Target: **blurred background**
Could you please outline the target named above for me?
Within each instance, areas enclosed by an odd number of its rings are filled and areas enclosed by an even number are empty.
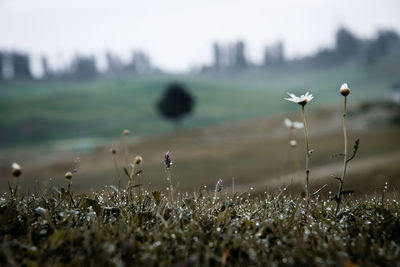
[[[235,184],[235,190],[249,190],[262,191],[291,184],[294,191],[301,187],[304,179],[304,137],[302,129],[292,131],[285,126],[284,118],[301,121],[300,106],[284,100],[288,92],[303,94],[308,91],[316,97],[306,107],[311,146],[314,150],[311,161],[311,185],[316,187],[328,182],[328,191],[336,191],[337,183],[328,176],[340,174],[342,158],[331,155],[343,152],[342,123],[343,98],[339,93],[340,84],[347,82],[350,86],[348,125],[350,149],[357,138],[361,140],[357,158],[350,164],[345,186],[359,194],[373,193],[387,182],[394,188],[400,185],[400,2],[396,0],[376,1],[369,0],[246,1],[238,0],[172,1],[78,0],[0,0],[0,189],[6,190],[12,162],[17,161],[23,168],[21,183],[25,191],[37,185],[64,185],[64,172],[76,169],[72,184],[78,192],[102,188],[106,185],[128,182],[121,168],[129,166],[125,160],[125,146],[130,151],[130,162],[136,154],[144,157],[139,183],[163,191],[168,184],[165,178],[163,158],[166,151],[171,151],[173,180],[184,191],[192,191],[207,186],[211,189],[219,178],[223,179],[227,191]],[[295,149],[288,145],[292,138],[299,143]],[[131,130],[128,136],[123,135],[124,128]],[[110,153],[111,148],[116,148],[117,154]]]

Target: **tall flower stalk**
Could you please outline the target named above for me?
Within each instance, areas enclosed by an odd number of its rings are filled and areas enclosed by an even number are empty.
[[[169,187],[170,195],[171,205],[172,205],[174,200],[173,197],[173,187],[170,173],[170,169],[172,165],[172,161],[170,156],[170,152],[169,151],[165,153],[164,157],[165,171],[167,175],[167,180],[169,183]]]
[[[306,146],[306,164],[305,168],[306,174],[306,190],[307,196],[310,196],[309,181],[309,171],[310,173],[309,166],[310,152],[309,145],[309,141],[307,125],[305,115],[304,108],[305,104],[303,105],[302,106],[302,118],[304,125],[305,138]]]
[[[340,205],[343,187],[344,180],[346,172],[348,160],[347,159],[348,152],[347,151],[347,133],[346,126],[347,106],[347,96],[349,95],[350,91],[348,87],[347,83],[342,84],[342,85],[340,89],[340,93],[344,96],[344,104],[343,121],[343,125],[344,143],[343,164],[342,174],[341,175],[339,181],[339,187],[338,192],[336,198],[337,204],[335,214],[337,214]]]
[[[14,188],[11,192],[11,193],[15,198],[18,188],[18,179],[22,172],[20,165],[18,163],[14,162],[11,167],[12,169],[12,174],[14,177]]]
[[[125,163],[128,164],[129,164],[129,156],[130,158],[129,154],[128,143],[128,138],[130,134],[130,131],[127,129],[126,128],[123,132],[124,138],[124,142],[125,158]]]
[[[313,99],[313,96],[307,92],[305,95],[301,95],[300,97],[295,96],[294,94],[288,93],[290,97],[291,98],[286,98],[284,99],[298,104],[301,105],[302,120],[303,120],[305,136],[306,146],[306,164],[305,168],[306,176],[306,186],[305,184],[306,192],[307,196],[310,196],[309,179],[309,174],[310,172],[309,167],[310,151],[309,146],[309,142],[307,126],[304,109],[306,104]]]

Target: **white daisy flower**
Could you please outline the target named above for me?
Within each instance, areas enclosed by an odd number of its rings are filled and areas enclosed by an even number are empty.
[[[288,93],[290,97],[291,98],[286,98],[284,99],[298,104],[299,104],[303,106],[305,105],[313,99],[313,97],[311,93],[310,95],[308,91],[305,95],[300,95],[302,96],[298,97],[291,93]]]
[[[302,129],[304,126],[302,122],[294,121],[289,120],[291,119],[285,118],[284,121],[285,124],[288,129]]]
[[[347,84],[348,83],[344,83],[341,85],[340,92],[343,96],[347,96],[350,92],[350,90]]]

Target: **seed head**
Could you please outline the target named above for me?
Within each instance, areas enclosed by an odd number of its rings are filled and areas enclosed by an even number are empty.
[[[134,164],[137,165],[141,164],[143,160],[144,159],[140,156],[136,156],[134,159]]]
[[[115,148],[111,148],[110,151],[113,155],[115,155],[117,151],[116,150]]]
[[[165,160],[164,162],[167,169],[171,169],[170,168],[172,164],[172,162],[170,156],[170,152],[168,152],[170,151],[166,152],[165,156]]]
[[[349,95],[350,91],[350,89],[348,87],[347,83],[344,83],[341,85],[340,92],[343,96],[345,96]]]
[[[295,140],[291,140],[290,142],[290,146],[293,148],[295,148],[297,145],[297,141]]]
[[[22,171],[20,165],[15,162],[14,162],[11,167],[12,167],[12,175],[15,177],[19,177],[22,173]]]
[[[130,131],[127,129],[126,128],[123,132],[124,135],[127,136],[130,134]]]
[[[65,173],[65,177],[68,181],[69,180],[71,179],[73,175],[72,176],[72,172],[67,172]]]

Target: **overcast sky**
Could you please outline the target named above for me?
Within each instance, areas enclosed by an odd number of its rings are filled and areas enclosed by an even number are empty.
[[[48,55],[55,65],[56,59],[65,61],[77,52],[90,53],[99,57],[107,50],[114,51],[127,58],[133,49],[140,49],[150,53],[153,63],[169,71],[184,71],[194,65],[211,62],[211,44],[216,41],[225,43],[241,39],[246,40],[248,56],[255,62],[260,62],[264,45],[280,40],[284,41],[287,56],[292,57],[316,51],[320,46],[332,46],[335,30],[341,25],[347,27],[360,37],[372,37],[376,30],[383,28],[391,28],[400,32],[400,0],[279,0],[273,1],[249,0],[68,0],[0,0],[0,49],[17,49],[26,51],[34,55],[36,65],[41,55]]]

